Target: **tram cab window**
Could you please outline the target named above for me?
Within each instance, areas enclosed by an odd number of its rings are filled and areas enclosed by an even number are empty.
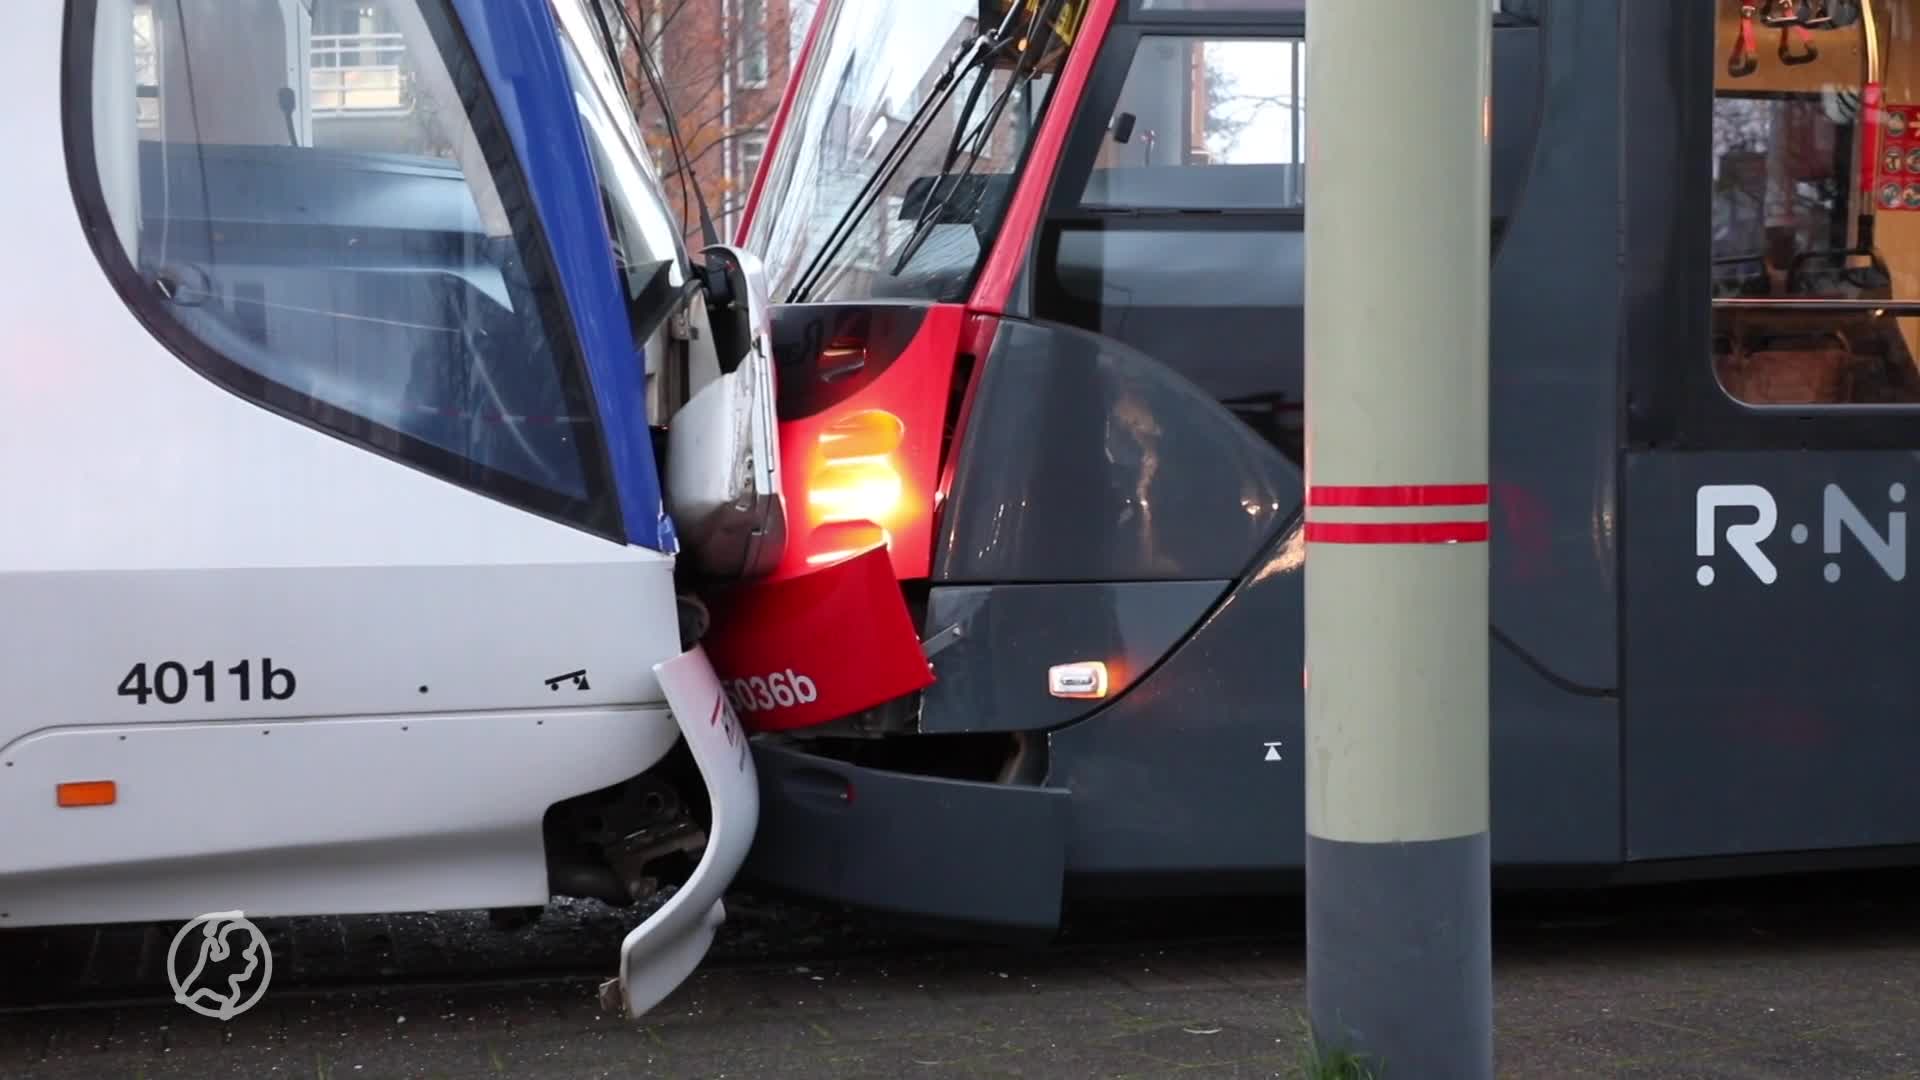
[[[1752,406],[1920,403],[1920,87],[1920,0],[1804,0],[1746,5],[1728,0],[1717,4],[1711,224],[1713,323],[1711,364],[1722,389],[1736,400]]]
[[[1150,35],[1142,37],[1106,128],[1112,136],[1103,141],[1081,192],[1081,205],[1090,208],[1162,209],[1298,209],[1301,204],[1305,140],[1304,43],[1296,39],[1201,39]]]
[[[593,410],[544,246],[528,224],[528,194],[498,120],[475,123],[469,109],[491,109],[446,0],[312,0],[302,5],[215,0],[101,1],[94,12],[91,175],[82,170],[82,201],[95,203],[119,249],[103,253],[128,297],[184,360],[235,392],[468,487],[590,527],[603,528],[611,491],[600,476]],[[312,17],[312,35],[295,34],[289,14],[301,8]]]
[[[1301,450],[1304,379],[1302,341],[1304,250],[1305,48],[1299,37],[1204,36],[1149,32],[1138,38],[1118,89],[1100,102],[1099,118],[1083,115],[1079,124],[1105,124],[1074,170],[1060,178],[1070,203],[1057,205],[1043,240],[1035,301],[1041,316],[1084,327],[1141,350],[1196,383],[1297,461]]]
[[[782,208],[779,214],[755,216],[747,246],[763,253],[771,295],[783,302],[846,302],[879,299],[949,302],[964,299],[1000,227],[1019,167],[1044,117],[1062,55],[1057,46],[1040,49],[1038,61],[1016,66],[1011,50],[945,84],[949,66],[970,53],[980,29],[981,0],[843,0],[824,19],[810,74],[822,92],[800,95],[766,168],[761,203]]]
[[[1071,132],[1035,253],[1032,298],[1036,315],[1096,332],[1147,354],[1219,401],[1297,463],[1303,452],[1306,162],[1309,130],[1305,30],[1301,0],[1127,0],[1126,15],[1105,45]],[[1530,169],[1541,109],[1543,42],[1532,0],[1489,0],[1494,28],[1490,227],[1498,234]],[[1382,273],[1391,273],[1391,256],[1382,253]]]

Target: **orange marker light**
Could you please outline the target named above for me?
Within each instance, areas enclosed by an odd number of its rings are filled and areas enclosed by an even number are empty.
[[[824,525],[809,533],[809,543],[813,550],[807,557],[807,564],[816,566],[837,562],[890,542],[890,534],[883,528],[868,522],[853,521]]]
[[[890,543],[889,526],[898,522],[906,510],[906,489],[897,456],[905,431],[899,418],[883,410],[867,408],[835,421],[818,435],[818,456],[807,486],[807,519],[812,528],[808,538],[808,565],[833,563],[876,545]]]
[[[894,414],[878,409],[866,409],[837,420],[820,433],[818,440],[824,459],[835,462],[889,455],[899,448],[905,436],[904,424]]]
[[[903,493],[902,479],[897,469],[885,461],[860,461],[842,463],[820,470],[809,493],[809,504],[820,522],[870,521],[877,523],[888,520],[901,501]]]
[[[117,784],[111,780],[68,782],[57,785],[56,794],[58,807],[66,808],[113,805],[117,800]]]

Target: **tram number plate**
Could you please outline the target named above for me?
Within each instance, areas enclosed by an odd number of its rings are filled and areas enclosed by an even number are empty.
[[[722,680],[723,689],[736,710],[742,712],[759,712],[802,704],[810,704],[818,700],[818,687],[811,677],[788,670],[768,675]]]
[[[270,657],[257,660],[243,660],[223,670],[210,660],[189,668],[186,662],[168,660],[154,664],[142,661],[134,664],[118,685],[117,693],[143,706],[154,700],[166,705],[178,704],[190,698],[212,704],[223,694],[240,701],[260,700],[277,701],[290,699],[295,693],[298,679],[290,668],[276,665]]]

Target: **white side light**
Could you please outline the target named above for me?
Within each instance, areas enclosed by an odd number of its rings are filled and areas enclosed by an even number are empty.
[[[1053,666],[1049,669],[1048,686],[1051,695],[1059,698],[1080,699],[1098,699],[1107,696],[1109,685],[1109,677],[1106,665],[1099,661],[1086,661]]]

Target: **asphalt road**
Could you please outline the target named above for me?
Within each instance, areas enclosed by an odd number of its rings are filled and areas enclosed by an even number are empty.
[[[227,1023],[200,1018],[166,1000],[165,977],[141,966],[152,935],[132,931],[0,934],[0,969],[8,996],[0,1010],[0,1076],[61,1080],[103,1077],[781,1077],[1265,1077],[1298,1075],[1305,976],[1297,902],[1194,907],[1115,916],[1046,949],[990,948],[911,938],[801,909],[744,905],[706,968],[640,1024],[601,1013],[593,989],[629,916],[587,908],[559,912],[539,928],[498,935],[472,915],[363,920],[310,920],[273,926],[286,958],[260,1007]],[[1920,874],[1882,874],[1786,883],[1636,893],[1594,902],[1505,904],[1497,917],[1496,1010],[1502,1077],[1920,1078]]]

